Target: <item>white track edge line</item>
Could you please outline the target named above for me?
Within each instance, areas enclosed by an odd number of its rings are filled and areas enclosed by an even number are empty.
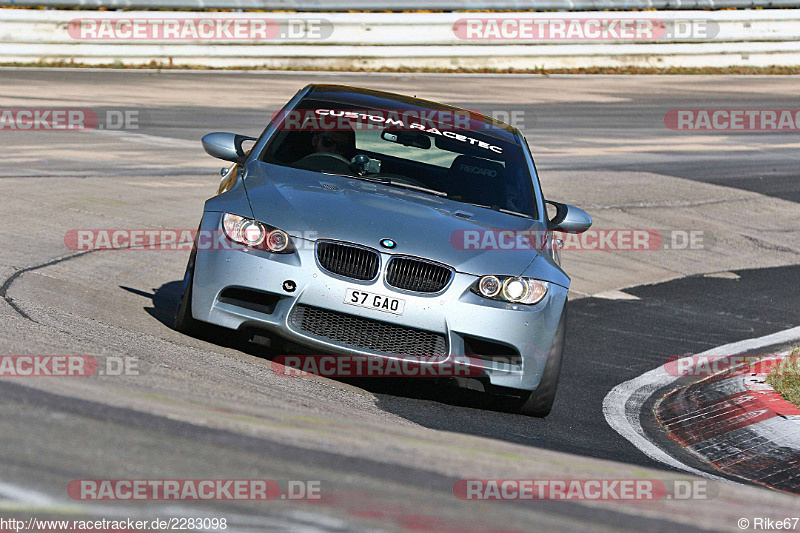
[[[643,405],[655,391],[672,383],[680,377],[668,374],[662,365],[635,378],[617,385],[607,394],[603,401],[603,413],[606,420],[612,428],[648,457],[654,460],[693,474],[719,481],[730,482],[728,479],[695,469],[673,457],[660,448],[646,436],[639,419]],[[800,339],[800,327],[795,327],[768,335],[726,344],[695,355],[736,355],[758,348],[790,342]],[[696,356],[685,356],[689,358]]]

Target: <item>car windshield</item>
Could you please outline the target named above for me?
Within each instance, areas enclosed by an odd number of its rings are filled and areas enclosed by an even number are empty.
[[[294,109],[275,118],[278,130],[267,145],[260,159],[272,164],[372,181],[432,194],[455,201],[523,216],[537,217],[531,178],[522,149],[508,133],[491,124],[449,111],[371,109],[340,105],[332,102],[306,99]]]

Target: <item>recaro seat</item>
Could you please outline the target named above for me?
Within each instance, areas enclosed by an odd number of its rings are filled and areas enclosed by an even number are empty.
[[[505,167],[498,162],[467,155],[459,155],[452,163],[447,177],[446,190],[448,198],[460,201],[504,208],[506,207]]]

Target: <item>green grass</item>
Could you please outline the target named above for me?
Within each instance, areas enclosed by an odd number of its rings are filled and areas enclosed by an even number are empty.
[[[800,346],[792,350],[785,360],[788,364],[782,364],[775,368],[767,378],[767,382],[779,393],[787,400],[800,407],[800,372],[795,371],[800,367]]]

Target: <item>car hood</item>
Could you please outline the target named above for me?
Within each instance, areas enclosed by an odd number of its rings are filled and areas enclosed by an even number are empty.
[[[345,177],[289,168],[258,162],[249,167],[244,182],[254,219],[280,228],[296,238],[341,240],[356,243],[386,252],[379,244],[382,239],[392,239],[398,244],[390,253],[413,255],[448,264],[460,272],[474,274],[521,275],[538,254],[532,249],[512,250],[464,250],[462,234],[466,230],[543,230],[540,222],[469,205],[426,194]]]

